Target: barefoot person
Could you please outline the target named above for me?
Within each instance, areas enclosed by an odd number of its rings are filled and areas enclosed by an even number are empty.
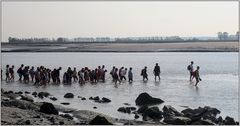
[[[160,66],[159,66],[157,62],[155,68],[154,66],[154,71],[153,71],[155,76],[155,80],[156,82],[156,77],[158,77],[160,82]]]
[[[194,76],[196,80],[196,85],[195,83],[196,87],[199,82],[200,80],[201,82],[200,74],[199,76],[199,71],[200,67],[198,66],[197,65],[197,70],[194,71]]]
[[[192,60],[189,66],[188,64],[187,70],[189,71],[190,77],[190,81],[192,81],[193,77],[193,66],[194,62]]]

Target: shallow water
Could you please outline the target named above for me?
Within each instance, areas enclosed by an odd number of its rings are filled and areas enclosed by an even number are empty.
[[[84,110],[91,110],[103,113],[115,117],[127,119],[129,118],[133,119],[134,115],[123,114],[117,111],[118,107],[126,106],[122,103],[129,103],[133,106],[135,106],[134,101],[139,94],[143,92],[147,92],[151,95],[162,99],[166,102],[158,106],[162,109],[163,105],[171,105],[180,111],[185,108],[180,106],[187,106],[191,108],[196,108],[200,106],[210,106],[215,107],[222,111],[220,115],[224,117],[227,115],[231,116],[238,120],[238,53],[232,53],[228,52],[220,53],[215,52],[207,53],[184,53],[168,52],[164,53],[159,53],[2,53],[2,68],[5,69],[6,64],[15,65],[15,72],[21,64],[37,66],[43,65],[49,68],[58,68],[59,66],[63,67],[61,74],[66,70],[68,66],[80,68],[87,66],[90,68],[95,68],[99,65],[105,65],[108,72],[106,77],[108,82],[104,83],[100,83],[96,85],[88,84],[81,86],[79,84],[75,83],[71,85],[51,85],[44,87],[38,87],[31,84],[24,84],[17,82],[7,83],[2,80],[2,88],[6,90],[39,92],[45,90],[59,99],[53,103],[58,104],[62,102],[68,102],[72,103],[68,107]],[[116,86],[112,83],[109,73],[113,65],[119,67],[124,66],[128,68],[133,67],[134,81],[132,84],[125,82],[120,85]],[[193,67],[200,66],[200,75],[202,80],[197,87],[188,81],[189,77],[187,69],[187,66],[192,59],[195,63]],[[161,67],[161,81],[156,83],[154,80],[153,73],[152,73],[155,63],[159,63]],[[112,103],[102,104],[93,102],[88,99],[91,96],[107,97],[111,99]],[[147,83],[143,83],[140,75],[140,71],[144,66],[148,67],[149,80]],[[62,97],[66,92],[71,92],[75,94],[75,96],[85,96],[87,100],[83,101],[76,97],[73,99],[66,99]],[[47,98],[43,100],[53,102]],[[34,99],[37,101],[43,101],[40,99]],[[98,109],[92,109],[95,105]],[[18,78],[16,74],[16,81]]]

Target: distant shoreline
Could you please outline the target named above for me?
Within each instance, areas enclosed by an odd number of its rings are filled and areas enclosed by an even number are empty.
[[[20,43],[16,44],[12,43],[2,43],[1,46],[1,52],[117,52],[122,53],[127,52],[125,53],[138,52],[238,52],[239,50],[238,42],[236,41],[233,41],[229,42],[186,42],[154,43],[70,43],[66,44],[60,43],[31,43],[33,44],[25,43]]]

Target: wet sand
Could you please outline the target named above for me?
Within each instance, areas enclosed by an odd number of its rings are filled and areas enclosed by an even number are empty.
[[[42,44],[44,43],[38,44],[6,44],[2,44],[1,51],[4,52],[235,52],[239,51],[239,47],[238,42],[174,42],[170,43],[75,43],[64,44],[58,43],[50,43]]]

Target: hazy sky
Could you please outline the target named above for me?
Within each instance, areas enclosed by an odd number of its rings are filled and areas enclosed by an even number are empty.
[[[238,29],[238,2],[168,2],[139,2],[109,2],[104,2],[3,2],[2,14],[3,28],[3,41],[7,41],[9,36],[18,37],[22,38],[23,37],[67,37],[71,38],[76,37],[100,37],[106,36],[115,37],[138,36],[169,36],[173,35],[186,36],[216,36],[217,31],[226,31],[234,35]]]

